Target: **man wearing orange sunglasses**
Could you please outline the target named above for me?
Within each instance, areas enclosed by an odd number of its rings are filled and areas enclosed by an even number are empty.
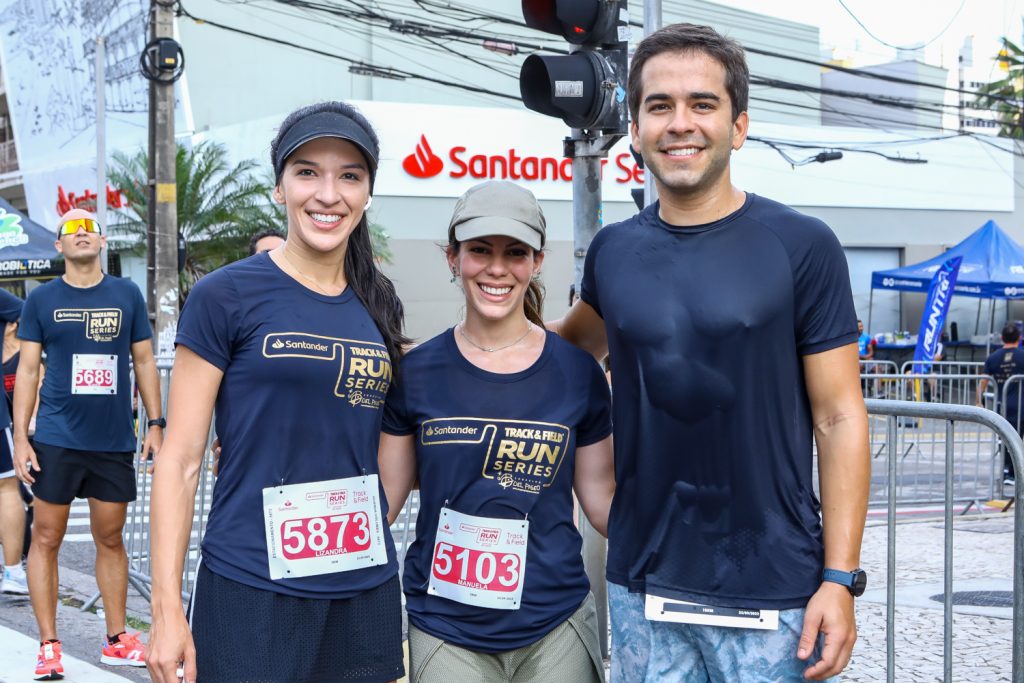
[[[103,601],[107,634],[102,646],[101,663],[144,667],[145,648],[136,635],[124,632],[128,563],[121,537],[128,503],[136,499],[133,453],[136,445],[128,357],[134,362],[135,380],[150,419],[142,453],[157,452],[162,442],[163,421],[158,375],[150,341],[152,334],[142,293],[130,280],[106,276],[99,263],[106,240],[94,215],[77,208],[61,216],[55,246],[65,259],[65,275],[33,290],[26,299],[18,335],[22,342],[14,396],[14,463],[18,477],[31,486],[35,497],[34,534],[28,560],[29,591],[40,632],[40,651],[35,670],[36,681],[62,678],[61,647],[56,630],[58,555],[74,498],[88,498],[91,528],[96,546],[96,575]],[[29,422],[35,406],[41,356],[46,351],[48,368],[40,391],[34,438],[29,441]]]

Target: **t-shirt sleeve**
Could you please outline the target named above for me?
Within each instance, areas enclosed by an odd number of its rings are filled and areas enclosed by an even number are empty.
[[[599,231],[593,240],[588,250],[585,258],[583,275],[580,288],[580,299],[589,305],[603,318],[599,303],[597,278],[595,272],[597,255],[605,239],[603,231]]]
[[[43,339],[42,321],[39,318],[39,296],[33,292],[27,298],[23,307],[19,327],[18,325],[17,337],[22,340],[34,342],[42,343]]]
[[[397,436],[403,436],[415,433],[416,425],[410,417],[407,406],[405,386],[408,376],[408,367],[404,366],[401,377],[391,386],[386,399],[382,419],[382,429],[385,433]]]
[[[133,283],[131,285],[132,309],[132,324],[131,341],[134,343],[152,338],[152,329],[148,317],[148,313],[144,298],[138,286]]]
[[[834,233],[823,224],[819,225],[801,246],[801,252],[796,260],[794,278],[796,314],[796,337],[798,351],[802,356],[825,351],[857,341],[858,337],[855,312],[846,258],[842,248]]]
[[[984,366],[984,370],[985,374],[993,376],[997,373],[998,365],[992,356],[986,359]]]
[[[223,272],[216,271],[199,280],[192,288],[180,315],[175,344],[183,345],[219,369],[225,371],[230,362],[238,330],[241,313],[240,299],[231,277]]]
[[[611,396],[606,378],[600,366],[592,358],[588,358],[590,380],[587,401],[587,408],[582,420],[577,426],[576,445],[581,447],[593,444],[607,437],[612,432],[611,411]]]
[[[0,289],[0,321],[5,322],[14,322],[20,319],[23,307],[23,301],[18,297],[4,289]]]

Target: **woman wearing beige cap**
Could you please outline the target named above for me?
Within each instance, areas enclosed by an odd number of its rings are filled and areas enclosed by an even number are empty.
[[[592,524],[604,534],[613,490],[610,399],[604,376],[593,358],[545,330],[541,316],[542,292],[537,280],[544,257],[546,219],[531,192],[510,182],[494,181],[474,186],[459,199],[449,227],[447,257],[453,280],[465,291],[465,320],[411,351],[403,359],[402,372],[387,398],[380,449],[380,469],[392,521],[418,478],[421,491],[415,540],[406,556],[403,584],[408,604],[411,681],[603,681],[595,606],[580,554],[582,540],[573,522],[573,489]]]

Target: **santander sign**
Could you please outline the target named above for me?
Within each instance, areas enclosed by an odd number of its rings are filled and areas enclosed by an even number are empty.
[[[541,181],[567,183],[572,181],[572,159],[546,156],[520,155],[514,147],[501,154],[475,154],[470,152],[466,146],[456,145],[449,148],[444,154],[447,161],[435,153],[425,135],[421,135],[414,151],[403,159],[402,167],[408,175],[421,179],[428,179],[439,175],[447,169],[449,177],[457,179],[467,177],[483,180],[498,179]],[[624,152],[617,155],[611,160],[602,158],[602,175],[606,165],[612,160],[615,165],[615,182],[623,184],[644,182],[643,170],[636,165],[629,153]]]

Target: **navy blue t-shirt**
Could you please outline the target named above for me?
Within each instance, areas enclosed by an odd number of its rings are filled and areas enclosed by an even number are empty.
[[[998,391],[1001,391],[1007,379],[1014,375],[1024,374],[1024,349],[1018,347],[1013,349],[1002,348],[992,353],[986,360],[984,366],[984,372],[996,380]],[[1006,403],[1006,414],[1014,422],[1019,412],[1020,398],[1020,382],[1015,381],[1007,390]],[[997,399],[1001,402],[1003,398],[1001,393]]]
[[[322,295],[307,289],[283,272],[265,253],[217,269],[197,282],[181,312],[176,341],[224,372],[216,402],[216,428],[222,450],[209,518],[202,544],[203,562],[215,574],[256,588],[303,598],[345,599],[381,585],[398,572],[391,533],[385,533],[388,561],[384,566],[298,578],[270,580],[263,515],[262,489],[276,485],[313,482],[378,473],[377,456],[382,410],[393,372],[380,331],[351,287],[338,296]],[[386,519],[386,501],[380,489],[382,519]]]
[[[127,452],[136,450],[130,375],[131,344],[151,338],[152,334],[145,303],[139,288],[129,280],[105,275],[97,285],[85,288],[74,287],[57,278],[33,290],[26,299],[17,336],[23,340],[41,343],[46,356],[46,371],[40,392],[34,439],[48,445],[88,451]],[[101,393],[76,393],[72,388],[84,369],[91,370],[93,361],[116,364],[116,382]]]
[[[4,289],[0,288],[0,330],[3,324],[17,321],[21,316],[24,302],[18,297]],[[6,411],[0,410],[0,430],[5,429],[11,425],[11,420],[10,411]],[[0,368],[0,382],[5,382],[2,370]]]
[[[820,585],[823,557],[819,504],[812,487],[812,421],[800,357],[856,342],[857,330],[846,261],[838,240],[825,224],[776,202],[748,194],[742,207],[727,217],[706,225],[678,228],[661,221],[656,203],[631,219],[599,231],[587,255],[580,296],[603,317],[608,336],[614,392],[616,491],[609,522],[608,579],[635,591],[724,606],[782,609],[802,607]]]
[[[416,436],[416,457],[421,493],[415,540],[408,551],[403,578],[409,619],[417,628],[456,645],[483,652],[509,651],[536,642],[575,613],[590,589],[581,558],[581,538],[573,522],[572,490],[576,448],[600,441],[611,433],[609,391],[603,374],[593,358],[550,332],[538,361],[519,373],[497,374],[476,367],[459,352],[451,329],[410,351],[403,360],[401,377],[388,397],[383,428],[388,434]],[[503,519],[529,519],[529,530],[521,607],[516,611],[473,606],[427,594],[440,507],[445,506],[460,513]]]

